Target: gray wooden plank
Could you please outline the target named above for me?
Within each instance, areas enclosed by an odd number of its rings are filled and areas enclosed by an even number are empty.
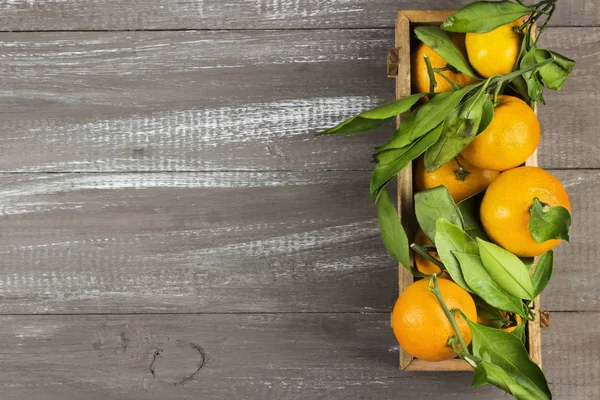
[[[5,62],[0,64],[0,148],[0,170],[25,171],[132,170],[232,170],[369,169],[372,148],[383,141],[391,129],[371,137],[327,138],[316,139],[313,134],[355,113],[389,99],[393,93],[393,81],[385,77],[386,51],[392,44],[393,31],[362,31],[250,32],[198,32],[42,33],[0,34],[0,46]]]
[[[0,174],[0,313],[293,312],[390,311],[397,294],[396,267],[381,245],[375,212],[368,202],[369,172],[262,172],[102,174]],[[542,308],[549,310],[600,310],[600,273],[596,265],[600,243],[600,227],[596,222],[600,209],[594,199],[600,196],[600,171],[557,171],[557,176],[565,182],[572,198],[574,218],[571,245],[562,244],[557,253],[554,277],[542,301]]]
[[[0,333],[2,341],[0,385],[3,399],[11,400],[142,399],[297,399],[398,399],[414,400],[439,399],[507,399],[501,391],[492,387],[470,388],[472,373],[411,373],[398,370],[398,346],[390,330],[388,314],[297,314],[216,315],[81,316],[5,316],[0,318]],[[544,367],[556,400],[596,400],[600,395],[600,336],[597,329],[600,319],[599,313],[553,313],[551,327],[543,331],[544,351]]]
[[[393,98],[393,81],[386,78],[384,73],[387,49],[392,47],[393,31],[379,30],[184,32],[0,33],[0,47],[3,58],[0,71],[0,171],[123,171],[304,170],[308,169],[371,170],[371,148],[383,143],[391,132],[391,127],[367,136],[314,138],[314,133],[362,110]],[[592,110],[599,89],[594,76],[600,61],[600,28],[559,28],[547,30],[545,44],[580,61],[573,75],[560,94],[548,94],[548,105],[540,110],[544,133],[540,154],[541,166],[552,168],[600,167],[595,137],[600,115]]]
[[[58,0],[39,2],[28,0],[13,0],[0,3],[0,11],[3,16],[0,29],[16,31],[23,30],[41,30],[188,29],[275,29],[304,28],[355,28],[392,27],[398,9],[453,9],[468,4],[472,0],[339,0],[335,1],[293,0],[231,0],[225,1],[207,0],[74,0],[66,2]],[[553,20],[555,24],[571,26],[599,25],[600,21],[600,9],[594,0],[571,0],[568,5],[560,3],[556,14]]]

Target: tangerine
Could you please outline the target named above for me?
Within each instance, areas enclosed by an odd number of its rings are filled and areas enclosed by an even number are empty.
[[[493,119],[488,127],[476,137],[462,152],[461,156],[473,165],[479,168],[502,171],[522,165],[536,151],[540,138],[540,125],[537,117],[532,109],[522,100],[514,96],[502,95],[498,97],[499,105],[495,107]]]
[[[416,48],[412,55],[411,62],[411,72],[412,88],[415,93],[425,93],[430,91],[430,81],[427,66],[424,58],[425,54],[429,58],[432,68],[443,68],[448,67],[448,63],[430,47],[421,42]],[[465,74],[459,72],[450,67],[450,69],[441,73],[451,81],[462,87],[468,86],[477,80]],[[435,76],[436,86],[434,91],[438,93],[452,90],[450,83],[436,73]],[[464,48],[464,37],[461,35],[454,35],[453,39],[461,48],[461,41]]]
[[[480,210],[481,222],[486,233],[494,242],[520,257],[533,257],[538,256],[552,249],[562,241],[558,239],[552,239],[538,244],[529,232],[530,209],[535,198],[544,204],[551,206],[561,206],[570,211],[571,207],[570,200],[564,187],[559,180],[543,169],[531,166],[525,166],[503,172],[488,188],[483,198]]]
[[[484,78],[488,78],[494,75],[511,73],[515,68],[520,51],[522,40],[522,36],[518,28],[523,24],[523,20],[520,19],[501,26],[487,33],[467,33],[465,42],[468,58],[474,69]]]
[[[396,301],[392,314],[392,328],[399,343],[405,351],[417,358],[430,361],[440,361],[452,358],[456,355],[452,347],[448,345],[448,340],[456,335],[436,296],[429,289],[430,280],[424,279],[413,283],[406,288]],[[477,315],[475,303],[469,293],[453,282],[446,279],[439,279],[438,285],[442,298],[449,309],[459,309],[472,321],[477,321]],[[470,344],[472,336],[470,329],[466,321],[456,311],[455,316],[458,327],[466,345]]]
[[[448,190],[455,202],[459,202],[475,194],[484,190],[499,176],[500,172],[498,171],[479,168],[474,166],[461,156],[459,156],[444,164],[438,169],[432,172],[427,172],[425,169],[423,156],[417,160],[415,175],[415,180],[417,191],[422,191],[444,185]]]

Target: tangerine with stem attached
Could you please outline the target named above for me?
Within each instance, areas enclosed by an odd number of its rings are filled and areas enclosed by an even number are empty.
[[[476,82],[476,79],[457,71],[452,67],[439,55],[430,47],[421,42],[416,48],[411,57],[411,74],[412,88],[415,93],[425,93],[430,91],[430,81],[427,67],[424,56],[428,57],[433,69],[449,68],[447,70],[439,72],[451,81],[462,87],[464,87]],[[453,89],[448,81],[436,73],[435,76],[436,85],[435,90],[436,93],[449,91]],[[464,35],[456,34],[452,38],[459,48],[464,48]]]
[[[459,156],[444,164],[434,172],[426,172],[423,157],[418,158],[415,173],[415,180],[417,191],[421,191],[437,187],[442,185],[445,186],[455,202],[459,202],[485,189],[499,176],[500,172],[498,171],[479,168],[474,166],[461,156]]]
[[[429,287],[430,283],[429,279],[422,279],[408,286],[397,300],[392,313],[392,328],[399,343],[405,351],[417,358],[430,361],[440,361],[450,359],[456,356],[455,350],[448,344],[449,339],[456,336],[454,329],[435,294],[430,291]],[[445,304],[449,310],[459,309],[472,321],[477,321],[477,315],[475,303],[469,293],[452,281],[445,279],[438,279],[438,287]],[[467,346],[472,338],[470,329],[467,323],[457,311],[454,314],[459,331]]]
[[[461,156],[475,167],[499,171],[503,171],[521,165],[533,154],[537,147],[540,139],[540,125],[537,117],[532,109],[522,100],[514,96],[500,95],[498,99],[499,103],[495,108],[493,118],[489,126],[481,133],[462,151]]]

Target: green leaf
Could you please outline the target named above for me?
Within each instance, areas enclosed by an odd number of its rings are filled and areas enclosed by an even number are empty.
[[[401,148],[412,143],[441,124],[444,120],[458,105],[467,93],[480,84],[473,84],[457,91],[447,92],[436,95],[432,100],[413,111],[417,115],[412,119],[410,124],[401,124],[390,141],[383,146],[377,149],[378,152],[393,148]]]
[[[404,98],[387,103],[348,119],[327,130],[317,134],[318,135],[341,134],[350,134],[361,133],[373,130],[387,123],[392,121],[394,116],[401,114],[407,111],[421,98],[428,93],[419,93]]]
[[[477,134],[479,134],[485,130],[486,130],[492,121],[494,116],[494,106],[492,100],[489,96],[487,96],[483,103],[482,114]]]
[[[424,158],[425,168],[427,172],[433,172],[462,152],[477,135],[480,122],[482,118],[484,104],[489,97],[486,90],[486,85],[476,94],[470,97],[460,106],[453,111],[444,121],[442,132],[439,140],[426,151]]]
[[[474,372],[473,377],[472,383],[472,387],[481,387],[490,384],[489,380],[488,382],[486,371],[483,367],[477,367]]]
[[[397,210],[390,198],[387,191],[383,190],[379,198],[377,209],[378,220],[381,233],[386,250],[406,268],[410,270],[410,257],[409,242],[407,236],[399,218]]]
[[[566,208],[559,206],[554,206],[550,207],[540,202],[539,199],[535,198],[531,210],[531,214],[529,224],[529,231],[534,240],[538,243],[542,243],[548,240],[555,239],[560,239],[569,241],[569,232],[571,224],[571,214]]]
[[[438,187],[420,192],[414,195],[416,217],[423,232],[435,243],[436,223],[439,218],[443,218],[454,224],[462,227],[463,223],[461,215],[459,210],[453,199],[445,186],[438,186]]]
[[[511,333],[517,337],[524,344],[526,344],[526,332],[527,320],[523,319],[519,324]]]
[[[448,63],[459,71],[473,78],[478,78],[476,72],[472,69],[466,56],[463,52],[454,42],[449,34],[436,26],[419,26],[414,29],[417,38],[428,46]]]
[[[551,278],[553,270],[553,252],[552,250],[545,253],[539,258],[534,272],[532,276],[532,280],[534,288],[534,294],[537,296],[545,289],[549,282]]]
[[[492,365],[497,375],[501,369],[512,380],[510,385],[504,386],[500,385],[506,378],[499,380],[486,374],[490,383],[510,392],[519,399],[551,399],[551,394],[545,377],[539,366],[531,360],[524,345],[519,338],[512,334],[504,331],[480,325],[466,319],[470,327],[472,335],[472,347],[473,355],[481,359],[478,365]],[[524,390],[515,388],[515,384]]]
[[[531,106],[533,105],[533,101],[529,96],[528,87],[527,83],[523,77],[524,76],[519,76],[517,77],[516,77],[511,81],[513,88],[524,101]]]
[[[539,74],[542,78],[546,86],[547,87],[552,90],[559,90],[563,85],[573,69],[576,62],[560,54],[544,49],[537,48],[539,49],[535,49],[535,56],[537,63],[549,59],[553,59],[555,62],[542,66],[539,70]]]
[[[533,300],[535,296],[533,285],[529,271],[523,262],[514,254],[495,244],[477,238],[477,242],[479,245],[479,251],[484,267],[497,284],[508,293],[523,299]]]
[[[535,393],[533,393],[526,388],[522,386],[505,370],[498,366],[488,362],[482,361],[475,370],[472,387],[483,386],[488,383],[489,383],[501,389],[507,393],[509,393],[517,399],[526,400],[549,399],[549,397],[540,397]]]
[[[401,171],[405,167],[429,148],[438,139],[441,132],[441,126],[438,126],[419,139],[414,143],[404,149],[398,149],[397,158],[393,160],[388,159],[388,163],[382,164],[378,163],[375,168],[372,175],[370,189],[371,196],[376,198],[383,187]]]
[[[451,15],[441,26],[442,29],[453,32],[472,32],[483,33],[488,32],[500,26],[514,21],[532,12],[531,8],[513,1],[477,1],[466,6]]]
[[[492,327],[499,328],[503,327],[508,321],[506,317],[502,314],[501,310],[497,308],[490,305],[477,295],[473,294],[472,296],[476,306],[478,319],[481,318],[486,320],[485,322],[481,322],[481,324]]]
[[[544,87],[538,76],[537,72],[535,70],[524,73],[522,76],[522,78],[526,84],[527,88],[527,94],[530,99],[534,101],[538,101],[545,103],[543,96]],[[536,48],[534,47],[526,53],[522,58],[520,65],[520,69],[525,69],[533,66],[538,63],[536,53]]]
[[[478,237],[485,240],[489,239],[481,224],[480,213],[480,206],[485,192],[481,192],[465,199],[457,204],[463,218],[464,224],[464,229],[467,234],[474,239]]]
[[[459,262],[463,278],[470,289],[490,305],[499,309],[511,312],[516,313],[525,318],[527,316],[527,312],[523,303],[520,299],[508,293],[501,288],[485,269],[479,255],[475,254],[456,251],[451,251]]]
[[[436,223],[436,232],[434,241],[438,254],[445,266],[452,279],[460,286],[467,291],[472,292],[465,280],[459,263],[452,253],[454,251],[465,253],[470,253],[477,254],[477,244],[462,230],[460,226],[454,224],[443,218],[439,218]]]

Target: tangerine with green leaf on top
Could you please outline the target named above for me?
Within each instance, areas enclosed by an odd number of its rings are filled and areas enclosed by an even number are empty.
[[[439,55],[430,47],[421,42],[416,48],[411,57],[411,72],[412,88],[415,93],[425,93],[430,91],[430,81],[427,67],[424,56],[428,57],[431,64],[432,68],[444,68],[448,67],[449,69],[440,73],[460,87],[464,87],[476,82],[476,79],[457,71],[452,67]],[[435,80],[436,82],[435,93],[446,92],[452,90],[451,84],[437,73],[435,73]],[[454,34],[453,40],[459,48],[464,48],[464,35]]]
[[[533,238],[529,230],[530,210],[535,198],[549,206],[561,206],[570,211],[571,207],[570,200],[564,187],[559,180],[541,168],[530,166],[525,166],[503,172],[488,188],[482,201],[480,211],[482,225],[487,234],[494,242],[520,257],[533,257],[538,256],[552,249],[562,241],[558,239],[551,239],[538,244]]]
[[[474,166],[461,156],[458,156],[440,167],[440,168],[432,172],[427,172],[424,163],[424,158],[420,157],[417,162],[415,173],[415,182],[417,191],[422,191],[444,185],[448,190],[455,202],[459,202],[475,194],[484,190],[499,176],[500,172],[498,171],[479,168]]]
[[[520,19],[501,26],[485,33],[467,33],[465,43],[468,59],[475,70],[484,78],[488,78],[494,75],[511,73],[515,68],[520,51],[523,35],[518,31],[524,20]]]
[[[462,151],[461,156],[473,165],[480,168],[502,171],[522,165],[535,151],[540,139],[540,125],[537,117],[532,109],[522,100],[514,96],[502,95],[498,97],[499,104],[495,107],[493,118],[489,126],[482,132]]]
[[[452,347],[448,345],[448,340],[456,335],[450,322],[434,293],[429,290],[430,279],[423,279],[409,285],[400,295],[395,304],[392,314],[392,328],[399,343],[405,351],[417,358],[430,361],[440,361],[450,359],[457,356]],[[445,279],[438,279],[438,286],[442,297],[449,310],[459,309],[472,321],[477,321],[477,315],[475,303],[469,293],[452,281]],[[471,341],[471,332],[467,323],[457,311],[454,315],[461,335],[467,346]]]

